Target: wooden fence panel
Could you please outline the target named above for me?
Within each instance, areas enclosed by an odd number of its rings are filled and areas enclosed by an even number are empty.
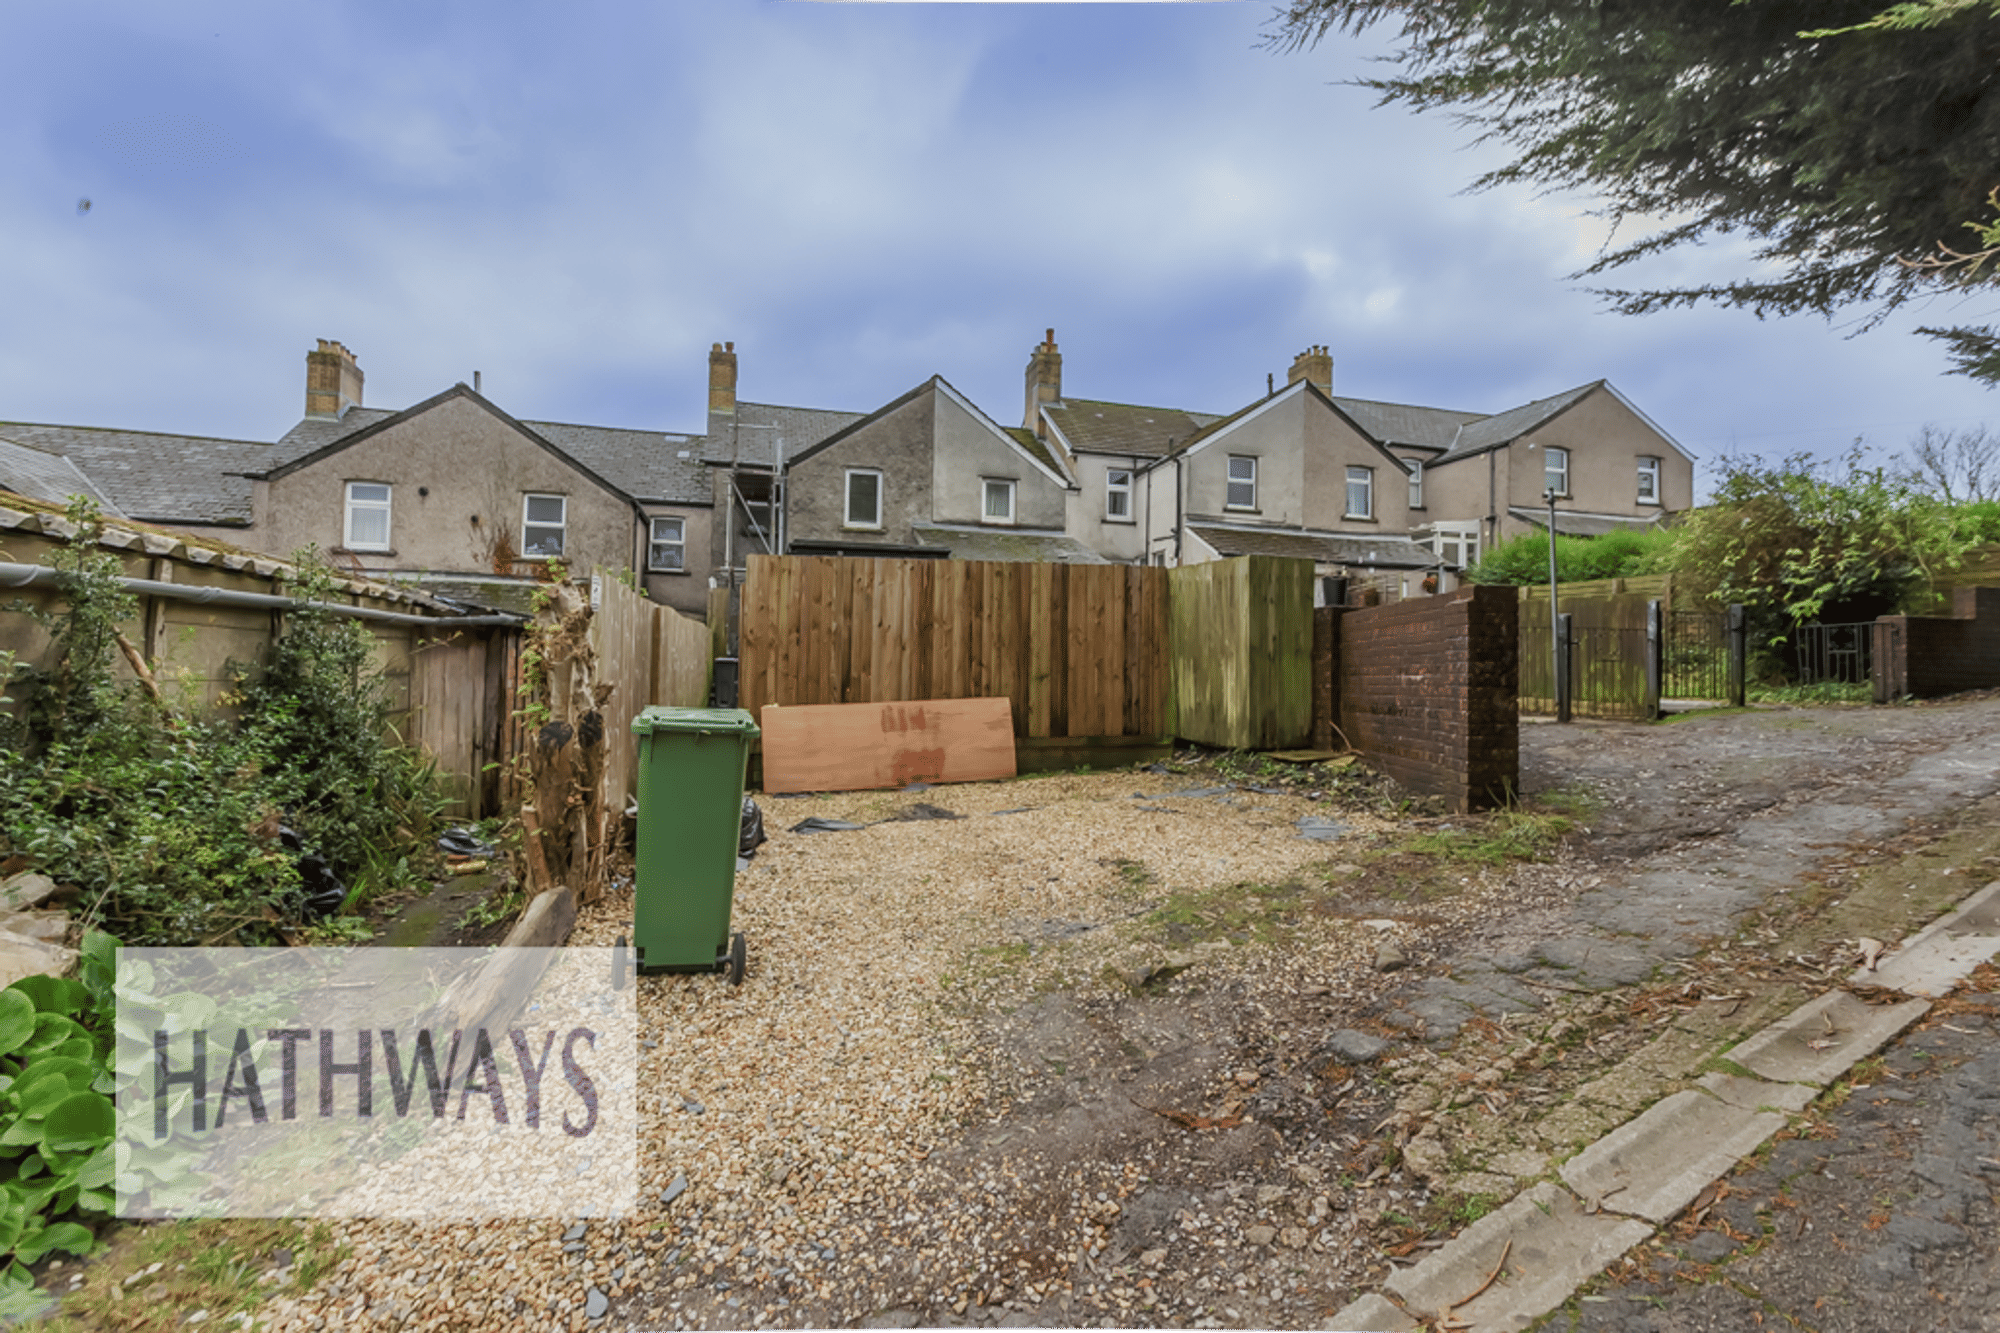
[[[1176,734],[1189,739],[1230,748],[1282,748],[1304,744],[1311,735],[1311,564],[1307,561],[1255,556],[1179,567],[1170,573],[1172,692],[1177,712]]]
[[[631,730],[632,720],[649,704],[697,708],[708,704],[712,639],[709,628],[628,588],[607,571],[598,570],[592,579],[595,607],[588,636],[595,661],[595,680],[613,688],[602,708],[606,747],[603,774],[604,805],[608,811],[623,811],[626,798],[636,793],[637,736]]]
[[[744,706],[913,701],[927,699],[1006,697],[1011,705],[1016,736],[1025,739],[1081,737],[1163,737],[1170,732],[1166,656],[1166,570],[989,562],[874,560],[752,555],[741,610]]]

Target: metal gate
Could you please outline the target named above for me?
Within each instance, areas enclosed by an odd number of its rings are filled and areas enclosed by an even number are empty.
[[[1831,625],[1817,624],[1797,626],[1792,632],[1799,683],[1805,685],[1828,683],[1860,684],[1871,681],[1873,622]]]
[[[1722,700],[1730,698],[1729,651],[1726,618],[1721,612],[1675,610],[1666,615],[1661,667],[1661,695],[1667,699]]]

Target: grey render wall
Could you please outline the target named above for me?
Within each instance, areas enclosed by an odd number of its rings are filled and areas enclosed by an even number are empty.
[[[938,522],[969,524],[983,523],[983,481],[1008,480],[1015,481],[1015,525],[1022,528],[1062,529],[1066,515],[1068,490],[1028,459],[1019,447],[967,411],[947,393],[933,387],[935,460],[931,480],[931,517]]]
[[[787,535],[790,542],[841,542],[856,546],[912,544],[911,522],[928,520],[932,493],[932,457],[937,394],[930,385],[906,401],[817,453],[790,466],[787,478]],[[883,473],[882,528],[879,532],[845,527],[845,473],[852,468],[878,469]]]
[[[647,568],[650,522],[641,535],[641,544],[637,547],[644,589],[653,601],[697,617],[706,615],[713,517],[711,509],[695,506],[646,505],[646,518],[657,516],[679,517],[683,520],[685,541],[685,570],[679,574],[655,572]]]
[[[519,548],[525,493],[561,494],[567,498],[565,558],[573,570],[601,564],[617,570],[633,568],[636,524],[632,505],[466,397],[455,397],[288,474],[254,486],[255,525],[245,536],[256,548],[281,557],[312,543],[368,571],[429,570],[487,572],[491,566],[484,552],[497,525],[505,524]],[[345,484],[351,481],[386,483],[392,486],[390,552],[347,552],[344,546]]]
[[[1147,459],[1080,452],[1074,459],[1073,468],[1079,487],[1066,495],[1066,531],[1111,560],[1128,562],[1143,559],[1146,553],[1145,492],[1137,470]],[[1134,474],[1128,519],[1122,521],[1106,518],[1107,473],[1115,468]]]

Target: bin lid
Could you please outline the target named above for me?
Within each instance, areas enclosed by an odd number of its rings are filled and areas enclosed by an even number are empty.
[[[666,733],[725,734],[756,738],[762,733],[749,712],[739,709],[686,708],[655,705],[646,707],[632,723],[632,730],[639,735]]]

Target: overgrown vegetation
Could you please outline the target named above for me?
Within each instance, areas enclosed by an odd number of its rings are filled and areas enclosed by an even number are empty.
[[[1675,540],[1670,530],[1657,528],[1644,530],[1617,530],[1595,537],[1557,536],[1555,543],[1558,580],[1565,583],[1634,576],[1656,572],[1662,554]],[[1467,581],[1484,584],[1530,585],[1547,584],[1549,573],[1549,541],[1546,532],[1524,534],[1497,544],[1464,573]]]
[[[18,855],[59,883],[82,891],[76,907],[86,924],[99,925],[134,945],[272,944],[308,917],[299,856],[315,853],[349,883],[405,853],[420,865],[443,803],[433,769],[387,734],[388,702],[367,631],[357,621],[307,609],[292,614],[263,671],[239,667],[240,722],[200,721],[167,699],[150,677],[122,681],[113,668],[121,653],[137,667],[142,659],[119,628],[137,609],[120,585],[120,564],[95,544],[102,524],[93,507],[77,501],[67,514],[78,530],[53,563],[69,576],[64,601],[55,611],[23,607],[46,627],[52,642],[43,662],[20,672],[21,719],[0,716],[0,854]],[[301,560],[300,593],[312,600],[330,595],[333,575],[311,552]],[[280,835],[287,827],[297,833],[294,847]]]

